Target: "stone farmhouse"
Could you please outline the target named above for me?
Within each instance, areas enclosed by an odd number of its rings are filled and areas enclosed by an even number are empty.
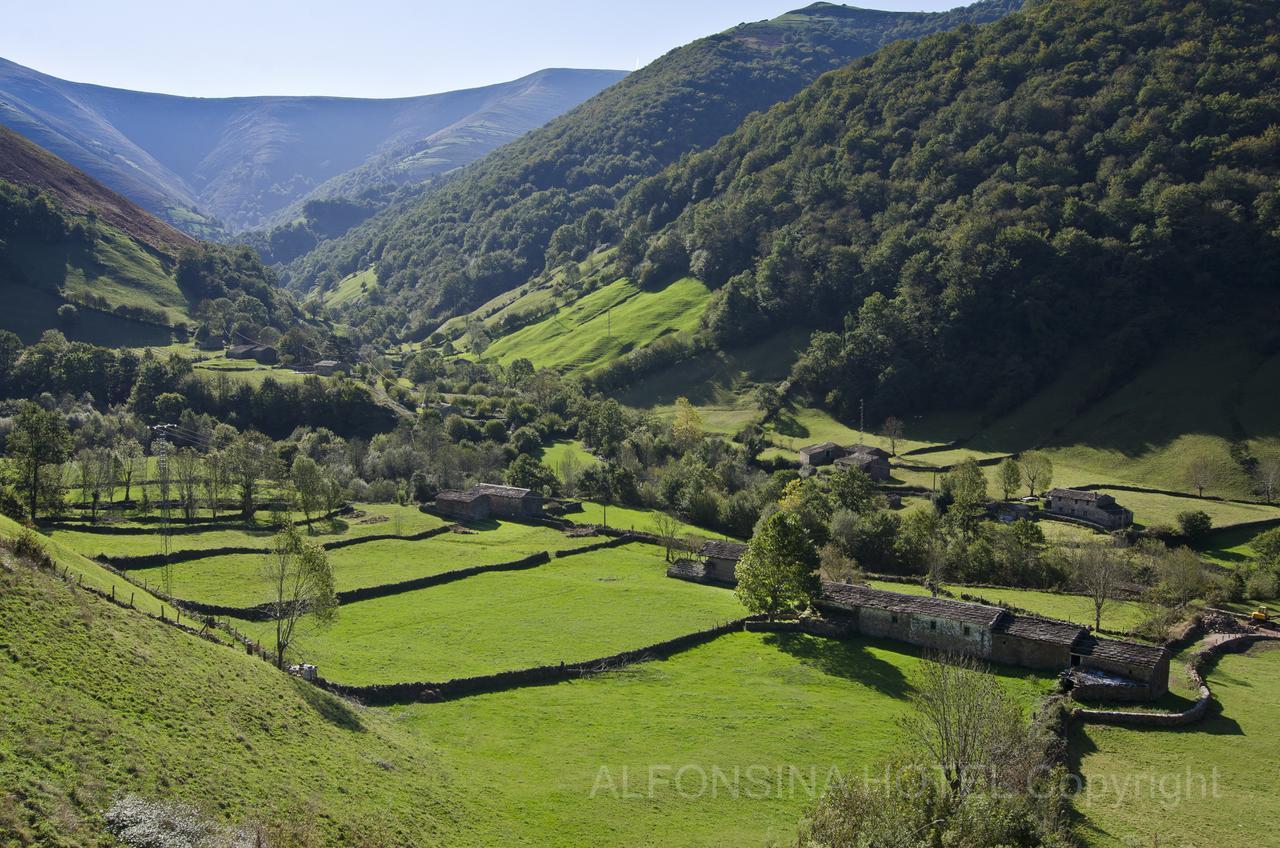
[[[1123,529],[1133,524],[1133,512],[1119,505],[1112,496],[1094,491],[1055,488],[1047,494],[1046,513],[1070,519],[1074,519],[1097,525],[1109,530]]]
[[[1044,671],[1064,675],[1070,686],[1100,700],[1145,701],[1158,699],[1168,691],[1170,655],[1164,648],[1097,637],[1087,628],[1073,623],[1020,614],[996,606],[893,592],[860,585],[824,582],[821,596],[814,604],[826,619],[842,624],[851,633],[897,641],[930,650],[968,656],[992,663]],[[713,585],[730,586],[737,583],[701,561],[684,558],[669,566],[667,573],[670,577]]]
[[[907,595],[863,586],[824,583],[821,599],[815,604],[828,617],[846,620],[853,632],[869,636],[892,639],[928,649],[962,654],[994,663],[1068,674],[1068,680],[1089,680],[1091,695],[1118,700],[1156,700],[1167,692],[1170,655],[1164,648],[1097,637],[1086,628],[1066,622],[1013,613],[1002,608],[947,599]]]
[[[833,442],[826,442],[821,444],[804,447],[799,450],[802,468],[816,468],[833,464],[843,468],[853,467],[863,471],[874,480],[881,481],[888,480],[890,476],[889,453],[879,448],[865,445],[841,446]]]
[[[544,516],[545,498],[528,489],[492,484],[479,484],[465,491],[451,490],[441,491],[434,500],[436,511],[446,516],[463,520],[483,520],[492,517],[521,518],[540,518]]]

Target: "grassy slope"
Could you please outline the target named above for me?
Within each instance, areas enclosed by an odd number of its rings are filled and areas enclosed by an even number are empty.
[[[320,296],[325,306],[334,308],[358,302],[377,284],[376,267],[370,267],[347,276],[331,289]]]
[[[619,280],[591,293],[538,322],[507,335],[490,346],[483,355],[505,364],[516,358],[527,357],[538,367],[559,367],[585,371],[607,364],[625,353],[670,333],[694,330],[710,294],[705,285],[690,277],[675,282],[660,291],[642,290],[628,280]]]
[[[307,633],[297,646],[297,657],[317,664],[325,677],[342,683],[363,684],[409,681],[436,681],[546,664],[586,660],[640,647],[718,624],[745,614],[732,593],[666,578],[662,552],[646,546],[630,546],[563,559],[529,571],[487,574],[429,589],[343,606],[336,624],[326,631]],[[246,623],[236,625],[249,634],[265,633],[264,626]]]
[[[519,810],[518,816],[491,812],[475,823],[479,838],[472,845],[563,846],[599,845],[656,846],[743,846],[794,844],[796,823],[809,802],[806,785],[824,786],[833,768],[855,780],[877,765],[899,738],[895,720],[906,708],[907,681],[919,659],[901,646],[860,639],[844,643],[807,637],[743,633],[724,637],[665,661],[648,663],[587,680],[396,710],[405,725],[435,736],[459,767],[464,794],[472,790],[491,798],[493,810]],[[1014,692],[1029,702],[1045,688],[1026,673],[1003,678]],[[712,776],[714,768],[731,780],[738,769],[740,797],[734,798],[723,781],[701,794],[699,775]],[[653,798],[647,798],[649,768],[670,779],[687,766],[679,784],[657,783]],[[617,786],[617,796],[604,789],[591,793],[605,767]],[[623,769],[627,770],[630,791],[646,797],[622,798]],[[746,770],[754,766],[762,784],[747,784]]]
[[[1280,737],[1275,733],[1274,714],[1280,699],[1280,651],[1273,648],[1223,658],[1208,679],[1220,705],[1204,723],[1178,731],[1148,731],[1108,727],[1077,728],[1071,742],[1086,781],[1085,794],[1076,803],[1088,819],[1090,843],[1099,848],[1155,844],[1201,846],[1233,844],[1272,845],[1280,828],[1280,808],[1274,802],[1274,788],[1280,780]]]
[[[15,574],[0,571],[0,761],[0,830],[7,844],[102,846],[116,844],[100,834],[99,814],[121,790],[184,799],[235,822],[296,814],[317,821],[329,844],[352,844],[379,827],[394,836],[387,844],[434,841],[433,834],[458,828],[464,807],[456,797],[445,803],[444,774],[436,755],[418,735],[407,734],[379,714],[349,707],[234,650],[217,646],[70,589],[60,581],[21,567]]]

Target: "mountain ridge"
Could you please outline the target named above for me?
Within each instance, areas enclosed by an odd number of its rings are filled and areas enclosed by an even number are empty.
[[[128,90],[66,81],[0,58],[0,121],[145,207],[191,232],[213,234],[225,227],[243,229],[270,224],[274,215],[325,181],[346,173],[391,147],[441,132],[477,111],[498,107],[505,96],[513,109],[531,80],[553,80],[552,91],[542,106],[509,126],[511,136],[528,130],[626,75],[620,71],[545,69],[513,81],[464,90],[412,97],[376,99],[292,96],[200,98]],[[488,142],[459,149],[455,167],[488,152]]]

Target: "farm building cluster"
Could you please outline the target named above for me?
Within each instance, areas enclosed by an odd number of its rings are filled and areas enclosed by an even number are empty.
[[[860,444],[846,447],[832,442],[804,447],[799,450],[802,470],[834,465],[839,468],[855,468],[868,474],[874,481],[887,481],[890,477],[889,453],[879,448]]]
[[[528,489],[494,484],[480,484],[465,490],[445,490],[438,493],[434,501],[436,511],[443,515],[462,520],[484,520],[492,517],[511,518],[542,518],[545,513],[546,498]]]
[[[1091,698],[1122,701],[1151,701],[1167,693],[1170,656],[1165,649],[1133,642],[1101,638],[1073,623],[1015,613],[1000,607],[941,598],[904,594],[858,585],[824,582],[816,607],[827,618],[842,624],[852,633],[902,642],[931,650],[965,655],[998,664],[1062,673],[1070,685]],[[697,558],[680,559],[668,568],[669,577],[727,587],[736,585],[736,567],[747,546],[731,542],[715,541],[704,544]]]

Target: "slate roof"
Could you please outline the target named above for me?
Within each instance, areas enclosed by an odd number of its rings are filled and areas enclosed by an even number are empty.
[[[822,600],[840,607],[866,607],[913,615],[921,615],[979,625],[983,627],[992,628],[1008,613],[1001,608],[940,598],[902,594],[863,586],[824,582]]]
[[[1072,623],[1026,615],[1010,614],[995,628],[995,632],[1036,641],[1070,647],[1087,634],[1086,628]]]
[[[1091,491],[1060,488],[1054,488],[1047,494],[1051,498],[1059,497],[1076,500],[1093,502],[1107,496],[1102,493],[1095,491]]]
[[[821,444],[806,446],[799,449],[799,453],[803,455],[808,456],[818,453],[826,452],[840,449],[840,446],[833,442],[829,441]]]
[[[741,543],[725,540],[712,540],[703,544],[699,552],[703,557],[733,560],[739,560],[747,550],[747,545]]]
[[[1087,636],[1079,641],[1074,648],[1074,653],[1116,663],[1150,669],[1154,668],[1166,658],[1167,652],[1165,648],[1136,643]]]
[[[251,353],[257,350],[258,346],[251,344],[243,344],[230,347],[226,350],[230,354],[238,354]]]
[[[518,499],[523,498],[531,494],[531,489],[492,484],[480,484],[473,487],[470,491],[476,493],[476,495],[484,495],[497,497]]]
[[[435,499],[437,501],[468,503],[472,502],[482,495],[474,488],[466,491],[452,490],[444,490],[438,493]]]
[[[865,445],[853,445],[848,449],[853,456],[864,456],[870,458],[889,458],[891,455],[886,451],[878,447]]]

